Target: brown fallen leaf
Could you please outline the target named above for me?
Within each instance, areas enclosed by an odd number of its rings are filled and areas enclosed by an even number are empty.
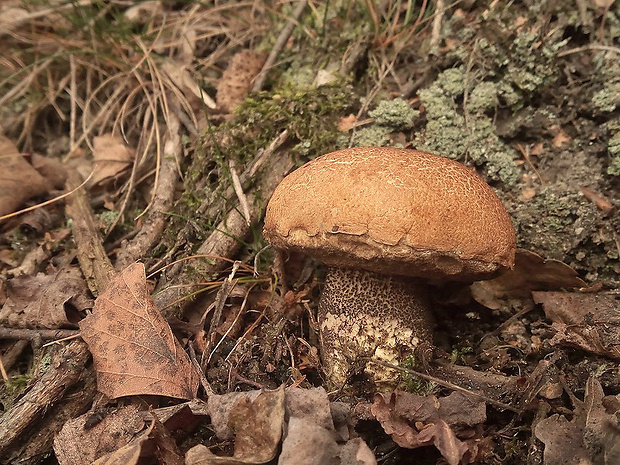
[[[589,352],[620,360],[620,302],[617,298],[603,294],[593,294],[570,292],[533,292],[532,294],[535,302],[543,305],[546,317],[552,321],[552,328],[557,332],[550,342],[554,345],[564,345],[581,348]]]
[[[500,276],[491,280],[476,282],[470,286],[473,298],[479,303],[491,309],[497,309],[501,307],[503,299],[507,298],[528,297],[532,291],[568,289],[585,287],[586,283],[580,278],[574,269],[560,261],[551,259],[546,259],[535,253],[524,249],[517,249],[514,268],[503,272]]]
[[[31,162],[33,167],[56,189],[63,189],[67,178],[67,171],[65,165],[58,159],[52,157],[36,154],[31,155]]]
[[[135,151],[125,145],[121,137],[113,134],[104,134],[93,139],[93,159],[95,166],[95,172],[90,182],[92,186],[96,185],[116,177],[128,169],[135,158]]]
[[[606,408],[607,406],[617,404],[615,396],[605,396],[600,383],[596,378],[590,377],[587,382],[584,403],[576,406],[572,420],[568,421],[566,417],[556,414],[542,420],[534,427],[534,436],[545,444],[544,457],[544,465],[596,464],[613,465],[620,463],[620,431],[617,418],[619,412],[618,408]]]
[[[138,465],[145,449],[145,445],[149,440],[149,436],[154,427],[154,423],[152,423],[149,428],[143,431],[126,445],[97,459],[92,465]]]
[[[246,396],[227,396],[226,404],[231,404],[230,400],[234,400],[230,408],[228,418],[228,425],[235,435],[234,457],[223,457],[214,455],[203,445],[198,445],[190,449],[186,454],[186,465],[232,465],[263,464],[272,460],[276,455],[282,435],[285,413],[285,395],[284,386],[272,391],[261,391],[252,399]]]
[[[218,84],[217,91],[217,103],[219,108],[226,112],[230,112],[244,100],[251,88],[254,80],[260,71],[267,58],[267,53],[245,49],[235,54],[221,78]]]
[[[606,214],[610,213],[614,209],[614,205],[601,195],[597,192],[584,186],[581,186],[580,189],[586,198],[594,203],[597,207],[601,211]]]
[[[337,127],[338,131],[342,132],[346,132],[353,128],[357,122],[357,117],[352,113],[348,115],[349,116],[339,118],[338,124]]]
[[[13,327],[26,328],[44,328],[48,329],[69,328],[75,328],[83,312],[93,306],[92,300],[89,296],[87,286],[79,269],[75,267],[66,267],[53,274],[21,275],[11,279],[7,283],[7,300],[0,311],[0,323]]]
[[[12,213],[18,209],[25,201],[33,197],[39,196],[50,191],[51,187],[49,183],[19,152],[17,148],[10,139],[0,134],[0,216]]]
[[[93,422],[93,413],[87,413],[77,418],[67,421],[55,438],[53,447],[57,458],[61,465],[80,465],[93,462],[103,456],[120,449],[125,446],[145,427],[145,423],[135,406],[127,406],[108,413],[97,423],[89,428],[89,424]]]
[[[607,9],[611,7],[615,1],[616,0],[592,0],[593,2],[597,7]]]
[[[572,139],[563,129],[556,127],[551,128],[557,131],[553,138],[553,139],[552,143],[554,147],[558,148],[562,147],[565,143],[570,142]]]
[[[486,421],[486,404],[481,400],[456,391],[444,398],[438,398],[434,396],[420,396],[400,391],[396,391],[390,394],[376,394],[370,411],[380,423],[387,434],[401,447],[414,448],[430,445],[434,445],[450,465],[457,465],[461,463],[473,463],[482,452],[483,438],[472,439],[476,432],[471,428]]]
[[[288,419],[285,436],[282,445],[282,450],[278,460],[278,465],[301,465],[328,464],[340,465],[355,464],[376,465],[376,460],[373,454],[363,440],[350,440],[345,444],[341,444],[349,437],[348,430],[341,434],[342,428],[337,430],[335,426],[333,405],[329,401],[326,390],[322,388],[304,389],[291,387],[286,390],[286,415]],[[348,406],[346,414],[351,413]]]
[[[198,387],[198,376],[190,361],[173,334],[171,329],[156,307],[147,289],[144,265],[140,263],[134,263],[117,275],[95,302],[93,313],[80,322],[82,337],[87,343],[92,354],[97,375],[98,390],[111,398],[131,395],[159,395],[187,399],[195,397]]]

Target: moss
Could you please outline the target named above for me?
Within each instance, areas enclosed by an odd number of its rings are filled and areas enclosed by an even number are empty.
[[[434,381],[427,381],[411,373],[405,372],[401,372],[399,385],[398,388],[413,394],[425,396],[438,393],[439,387]],[[416,370],[417,368],[415,356],[411,355],[401,361],[400,366],[407,370]]]
[[[187,167],[183,194],[170,218],[170,226],[166,229],[165,246],[157,249],[157,254],[165,254],[165,249],[175,247],[178,232],[188,227],[182,240],[187,242],[187,253],[192,253],[199,243],[208,235],[220,218],[196,218],[196,211],[202,205],[217,202],[223,191],[231,185],[228,161],[232,158],[240,169],[274,141],[285,128],[289,132],[287,152],[300,163],[335,149],[340,133],[337,128],[338,118],[345,114],[353,99],[351,88],[344,80],[318,87],[299,87],[290,85],[273,91],[254,94],[247,98],[235,111],[235,119],[218,127],[210,127],[208,133],[203,136],[204,142],[196,144],[191,164]],[[217,214],[222,215],[228,208],[224,203]],[[261,194],[257,193],[257,204],[262,203]]]

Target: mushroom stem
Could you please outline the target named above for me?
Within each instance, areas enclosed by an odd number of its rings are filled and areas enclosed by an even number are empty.
[[[414,348],[422,342],[432,340],[433,319],[429,306],[427,286],[417,279],[382,275],[367,271],[329,267],[324,287],[320,297],[318,314],[323,365],[329,381],[336,386],[343,386],[349,376],[364,367],[365,363],[360,357],[370,357],[396,365],[413,352]],[[376,383],[384,379],[393,380],[394,376],[385,368],[376,364],[370,364],[364,368]]]

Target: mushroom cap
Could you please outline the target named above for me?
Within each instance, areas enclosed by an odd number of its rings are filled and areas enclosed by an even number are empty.
[[[420,151],[380,147],[358,147],[338,151],[318,157],[288,175],[277,187],[267,207],[264,231],[265,238],[277,248],[298,250],[310,255],[331,266],[362,269],[385,274],[425,278],[430,281],[469,281],[492,276],[499,268],[513,268],[516,245],[516,236],[510,218],[496,194],[474,171],[453,160]]]

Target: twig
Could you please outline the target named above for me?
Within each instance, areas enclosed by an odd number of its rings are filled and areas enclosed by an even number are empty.
[[[205,355],[210,349],[212,340],[222,315],[223,308],[228,297],[236,284],[236,281],[233,281],[236,273],[241,263],[236,260],[229,275],[222,284],[215,298],[214,304],[214,310],[209,329],[206,335],[207,345],[207,349],[203,355],[203,365]]]
[[[115,275],[114,269],[104,249],[94,215],[84,191],[74,189],[74,195],[68,198],[66,209],[67,214],[72,220],[72,231],[77,247],[77,254],[79,263],[90,290],[95,295],[105,288],[110,279]],[[78,175],[75,171],[70,171],[66,185],[69,189],[79,184]]]
[[[433,20],[432,27],[430,43],[430,48],[433,49],[438,45],[440,39],[442,22],[445,11],[445,7],[444,0],[436,0],[436,13]]]
[[[405,373],[419,377],[427,381],[430,381],[449,389],[461,392],[481,399],[490,404],[502,409],[509,410],[521,414],[521,410],[510,405],[491,398],[482,393],[469,390],[453,383],[410,369],[403,368],[395,365],[372,359],[368,360],[372,363],[399,371]]]
[[[196,254],[223,258],[216,258],[212,262],[196,264],[196,271],[204,275],[211,275],[223,269],[229,263],[226,259],[235,255],[242,245],[241,239],[247,237],[251,230],[244,218],[239,212],[238,208],[232,208],[226,214],[225,218],[216,226],[214,230],[200,246]],[[260,183],[247,194],[248,203],[250,207],[250,218],[252,223],[258,219],[262,211],[262,204],[270,198],[275,188],[289,171],[293,168],[294,165],[287,152],[281,152],[270,159],[269,167],[265,171],[265,175],[261,177]],[[170,287],[164,289],[154,296],[156,304],[163,311],[165,318],[175,311],[169,308],[172,303],[184,297],[179,291],[180,287]],[[190,276],[181,272],[182,267],[175,271],[170,273],[168,277],[178,285],[189,283]],[[255,201],[259,195],[262,202]]]
[[[16,328],[4,327],[0,326],[0,339],[17,340],[28,340],[32,341],[45,340],[51,340],[73,336],[79,334],[79,330],[61,329],[36,329]]]
[[[248,204],[247,199],[243,190],[239,176],[236,171],[236,167],[233,159],[231,158],[229,161],[229,169],[232,180],[233,188],[238,198],[242,213],[245,218],[247,224],[250,225],[251,224],[250,217],[250,212]]]
[[[262,384],[252,380],[239,374],[235,368],[231,367],[231,376],[238,381],[261,390],[266,388],[266,386]]]
[[[297,7],[287,24],[281,32],[276,41],[276,42],[260,72],[254,82],[252,89],[253,92],[257,92],[261,90],[267,77],[268,72],[275,62],[280,52],[288,40],[294,29],[299,18],[303,12],[307,4],[307,0],[299,0]]]
[[[249,166],[240,176],[240,181],[245,190],[249,189],[251,185],[256,179],[255,174],[266,165],[265,170],[269,170],[279,163],[279,160],[269,160],[273,154],[288,138],[288,131],[284,130],[271,142],[267,149],[259,151]],[[227,208],[227,205],[233,200],[234,190],[230,185],[221,195],[218,195],[216,201],[209,198],[202,203],[196,211],[197,217],[205,217],[209,218],[216,217]],[[184,237],[187,237],[191,227],[191,222],[178,234],[176,243],[160,261],[167,262],[181,249],[184,244]],[[171,269],[167,276],[172,280],[182,273],[182,268],[177,266]]]
[[[180,133],[181,129],[180,122],[175,113],[170,112],[168,122],[168,132],[167,139],[164,144],[164,154],[160,169],[160,173],[152,206],[147,217],[144,221],[142,227],[133,240],[125,245],[118,254],[117,263],[117,269],[121,269],[143,256],[162,234],[166,225],[166,219],[165,212],[170,210],[173,203],[177,176],[177,161],[180,156],[182,148]]]
[[[192,364],[196,370],[198,372],[202,387],[209,397],[216,394],[212,388],[205,375],[203,370],[200,366],[199,362],[197,360],[195,351],[192,344],[188,344],[190,360],[191,360]]]
[[[67,390],[77,382],[85,368],[90,355],[84,342],[74,340],[54,355],[48,369],[41,376],[32,383],[28,392],[0,417],[0,456],[4,457],[9,448],[19,440],[23,443],[28,442],[23,440],[22,435],[43,416],[49,411],[51,406],[58,402]]]

